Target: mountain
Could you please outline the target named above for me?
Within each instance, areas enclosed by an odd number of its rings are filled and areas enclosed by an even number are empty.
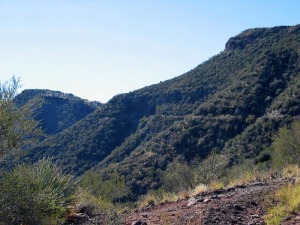
[[[34,161],[45,156],[52,157],[64,166],[67,170],[79,175],[90,169],[104,174],[116,168],[124,176],[135,194],[140,194],[149,189],[159,187],[161,175],[171,161],[179,158],[189,163],[196,158],[204,158],[213,150],[229,156],[231,165],[239,163],[248,158],[257,158],[260,152],[270,145],[273,135],[278,128],[298,118],[300,113],[300,25],[265,28],[249,29],[236,36],[229,39],[224,51],[184,74],[173,79],[132,92],[115,96],[107,103],[98,108],[83,119],[46,140],[30,151],[27,157]]]
[[[40,111],[35,118],[41,122],[41,126],[45,133],[49,135],[54,135],[69,127],[83,118],[94,111],[97,107],[101,105],[99,102],[92,102],[82,99],[71,94],[66,94],[58,91],[54,91],[39,89],[28,89],[23,91],[17,96],[15,100],[18,105],[24,105],[30,100],[36,97],[42,98],[44,102]]]

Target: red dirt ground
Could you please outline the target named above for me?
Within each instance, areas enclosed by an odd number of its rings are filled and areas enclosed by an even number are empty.
[[[176,225],[203,225],[214,224],[227,225],[244,224],[248,225],[265,224],[263,217],[265,213],[266,201],[272,192],[282,185],[295,180],[292,179],[279,179],[262,182],[259,182],[236,186],[232,188],[223,189],[214,191],[201,193],[193,198],[182,200],[176,202],[166,203],[157,206],[149,207],[140,211],[137,211],[128,217],[125,224],[128,225],[165,225],[169,224]],[[300,217],[297,215],[293,215],[284,222],[284,224],[300,224]]]

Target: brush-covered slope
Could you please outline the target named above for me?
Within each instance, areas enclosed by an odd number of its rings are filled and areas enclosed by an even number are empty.
[[[270,144],[272,134],[282,125],[288,123],[300,114],[300,26],[247,30],[229,40],[224,51],[188,72],[176,78],[132,92],[116,96],[106,104],[99,108],[82,120],[62,132],[42,143],[36,148],[32,150],[28,156],[34,159],[47,155],[53,157],[61,163],[70,171],[80,174],[91,168],[100,172],[116,169],[125,176],[135,193],[139,194],[150,188],[155,188],[159,186],[161,173],[171,161],[179,157],[189,161],[197,157],[203,158],[213,150],[222,151],[229,155],[233,164],[244,158],[256,157],[260,151]]]
[[[58,91],[54,91],[39,89],[28,89],[23,91],[17,96],[15,101],[19,105],[25,104],[30,100],[36,97],[39,97],[43,99],[43,104],[40,110],[37,115],[37,120],[41,121],[41,126],[45,133],[51,135],[56,134],[67,128],[94,111],[97,107],[101,105],[99,102],[90,102],[86,100],[82,99],[71,94],[66,94]]]

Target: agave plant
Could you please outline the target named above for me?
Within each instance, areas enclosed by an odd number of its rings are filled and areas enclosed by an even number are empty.
[[[57,224],[62,221],[63,221],[68,209],[75,201],[76,183],[73,176],[64,173],[58,166],[48,159],[44,159],[32,165],[20,165],[14,168],[13,170],[6,173],[0,178],[0,219],[5,224],[20,225],[18,224],[35,225],[46,225]]]

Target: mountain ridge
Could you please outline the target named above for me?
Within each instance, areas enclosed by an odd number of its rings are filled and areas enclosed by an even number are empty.
[[[102,105],[100,102],[84,100],[72,94],[68,94],[58,91],[54,91],[46,89],[26,89],[16,96],[15,101],[17,105],[24,105],[30,100],[35,98],[39,98],[43,100],[43,103],[38,113],[37,111],[36,119],[40,121],[42,128],[47,135],[53,135],[59,133],[70,126],[82,119],[86,116],[92,112],[98,107]]]
[[[226,44],[225,50],[184,74],[175,78],[128,93],[117,95],[81,120],[59,133],[55,135],[29,151],[28,158],[34,160],[47,156],[52,157],[64,166],[66,170],[80,175],[91,169],[97,172],[105,174],[112,170],[116,170],[127,178],[127,183],[136,195],[145,193],[149,189],[155,189],[160,187],[163,172],[176,158],[190,163],[197,158],[204,159],[212,150],[228,156],[230,165],[242,162],[246,158],[256,158],[271,142],[272,136],[278,128],[298,118],[300,114],[300,25],[269,28],[249,29],[230,39]]]

